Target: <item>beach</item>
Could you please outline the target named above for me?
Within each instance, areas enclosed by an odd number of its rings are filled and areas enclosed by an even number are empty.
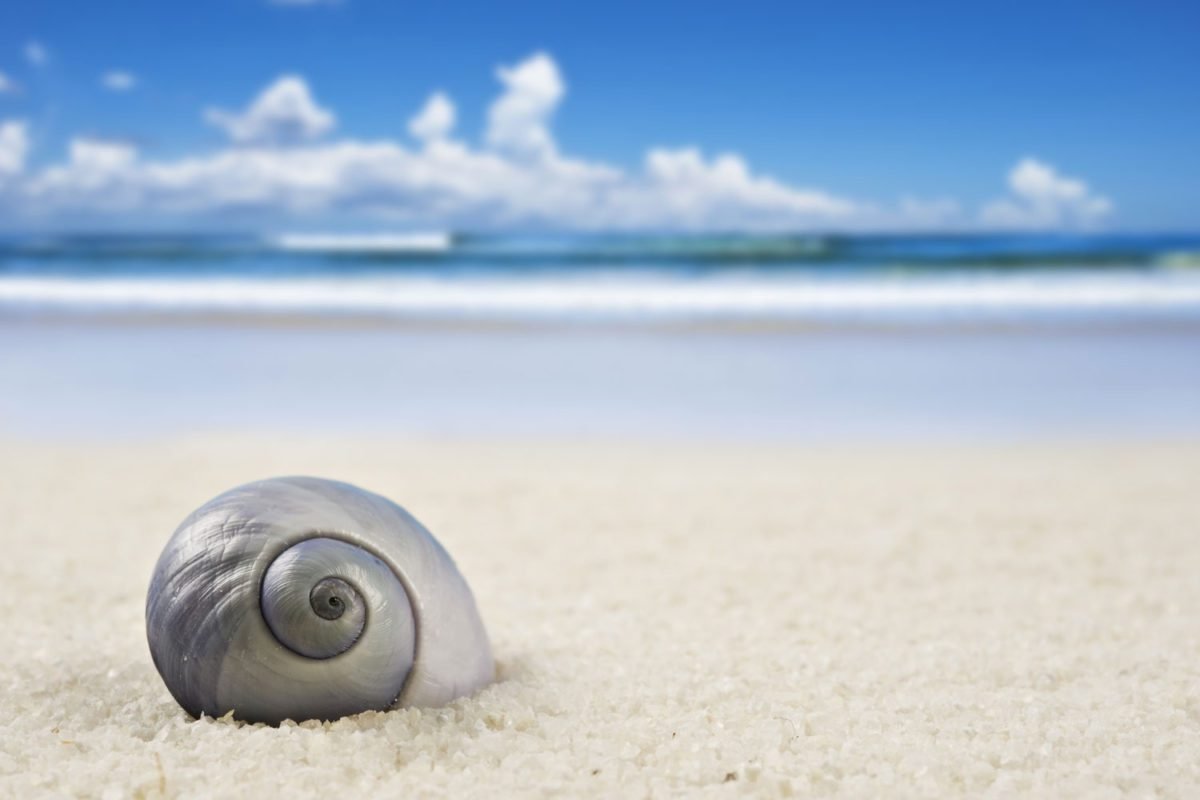
[[[1096,322],[912,322],[670,327],[623,324],[513,324],[261,315],[252,317],[9,317],[0,316],[0,367],[6,382],[0,397],[0,435],[41,441],[238,433],[451,439],[502,438],[560,441],[622,440],[676,442],[728,441],[822,443],[1036,442],[1043,439],[1136,441],[1200,437],[1200,320],[1104,320]]]
[[[1200,204],[1199,3],[838,4],[574,3],[404,3],[357,0],[249,0],[221,3],[88,3],[0,2],[0,800],[356,800],[360,798],[863,798],[1200,798]]]
[[[1200,510],[1200,449],[1192,442],[825,446],[760,443],[470,441],[243,435],[179,435],[139,442],[5,442],[0,451],[0,501],[5,527],[0,612],[4,618],[0,793],[13,796],[236,796],[278,794],[552,795],[889,795],[1192,796],[1200,786],[1200,559],[1194,537]],[[331,723],[249,727],[229,720],[191,721],[174,703],[149,662],[142,617],[145,587],[159,548],[186,512],[227,487],[267,474],[331,475],[388,495],[407,507],[443,541],[470,582],[492,638],[498,667],[497,683],[446,708],[369,713]]]
[[[644,268],[603,261],[624,239],[601,239],[568,266],[528,266],[529,244],[467,240],[464,255],[358,261],[221,244],[128,239],[11,245],[0,283],[0,586],[6,645],[0,652],[0,796],[234,797],[262,795],[573,796],[1193,796],[1200,787],[1200,548],[1200,281],[1166,264],[1173,240],[1125,267],[1083,267],[1117,246],[1093,243],[1067,267],[1042,266],[1044,242],[950,242],[989,265],[928,263],[917,276],[868,262],[879,247],[940,253],[946,241],[866,239],[833,244],[869,250],[862,262],[778,263],[779,242],[735,241],[633,242],[661,262]],[[270,727],[186,716],[153,669],[143,617],[151,570],[169,536],[191,511],[228,488],[265,477],[300,474],[345,480],[400,502],[440,539],[467,577],[492,640],[498,680],[442,709],[402,709]],[[1030,248],[1030,264],[1011,269],[996,250]],[[787,239],[784,257],[806,260],[814,242]],[[738,263],[743,248],[758,248],[756,268]]]

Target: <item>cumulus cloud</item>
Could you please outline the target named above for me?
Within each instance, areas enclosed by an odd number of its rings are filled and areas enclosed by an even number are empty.
[[[240,144],[283,144],[319,138],[334,128],[337,119],[334,114],[316,103],[305,80],[296,75],[283,75],[261,92],[245,111],[238,113],[215,108],[207,109],[204,116],[208,122],[224,130],[233,141]]]
[[[196,214],[217,211],[309,213],[348,212],[415,224],[485,229],[513,225],[541,225],[576,228],[767,228],[826,222],[848,213],[854,205],[822,193],[791,189],[768,178],[752,175],[746,166],[727,156],[707,161],[697,151],[657,151],[642,174],[628,175],[603,165],[561,159],[532,166],[449,140],[433,140],[417,152],[393,142],[336,142],[280,148],[231,148],[207,157],[169,161],[144,161],[128,146],[77,139],[68,163],[46,169],[29,182],[25,194],[34,205],[59,211],[142,207],[155,213]]]
[[[522,157],[549,157],[555,154],[556,148],[549,126],[553,113],[565,95],[566,87],[556,63],[546,53],[538,53],[513,67],[499,67],[497,75],[505,90],[490,107],[486,137],[488,144],[494,148]]]
[[[110,70],[102,75],[100,80],[102,87],[110,91],[119,92],[126,92],[136,88],[138,81],[137,77],[133,74],[127,71],[121,70]]]
[[[0,72],[0,94],[10,93],[14,93],[18,92],[20,88],[18,84],[3,72]]]
[[[79,137],[72,140],[69,149],[71,166],[94,172],[113,172],[121,170],[132,164],[137,159],[137,151],[134,146],[123,142],[102,140],[88,137]]]
[[[24,168],[29,149],[29,143],[27,126],[23,121],[15,120],[0,122],[0,182],[22,172]]]
[[[408,127],[413,137],[421,141],[430,142],[447,138],[453,129],[456,121],[456,107],[444,93],[439,91],[430,96],[420,111],[410,119]]]
[[[197,156],[163,160],[144,160],[130,145],[84,138],[72,141],[68,160],[29,177],[23,189],[25,206],[60,213],[102,213],[114,209],[141,209],[150,214],[203,216],[212,213],[315,215],[349,214],[424,225],[473,228],[540,226],[579,228],[753,228],[823,226],[847,218],[857,205],[821,191],[794,187],[753,171],[742,157],[733,153],[708,157],[696,148],[652,148],[639,171],[561,155],[550,128],[552,113],[565,95],[565,83],[550,56],[540,53],[497,73],[503,88],[492,106],[480,148],[451,137],[457,114],[451,98],[435,92],[409,121],[409,130],[422,144],[415,150],[395,141],[312,141],[333,127],[334,115],[317,105],[302,78],[287,75],[266,88],[243,113],[209,110],[207,118],[228,132],[234,146]]]
[[[1093,192],[1083,180],[1063,176],[1051,165],[1030,157],[1020,159],[1008,175],[1009,197],[1000,198],[987,204],[981,212],[981,220],[985,225],[1009,228],[1046,228],[1066,226],[1092,226],[1112,212],[1113,205],[1109,198]]]
[[[206,117],[229,134],[232,143],[208,152],[156,160],[127,143],[84,137],[73,139],[64,160],[34,171],[26,168],[29,145],[23,123],[6,123],[0,130],[0,216],[15,219],[25,213],[66,220],[127,219],[132,212],[140,219],[203,220],[236,217],[242,225],[300,218],[322,224],[335,219],[358,223],[369,218],[396,225],[458,229],[556,228],[618,230],[812,230],[935,228],[960,227],[971,219],[954,200],[905,198],[893,204],[869,203],[785,181],[756,169],[740,153],[707,153],[693,146],[648,148],[642,163],[630,169],[570,155],[562,150],[552,134],[553,115],[566,96],[566,85],[551,56],[541,53],[497,71],[500,86],[478,145],[455,133],[458,109],[446,93],[435,91],[408,121],[408,130],[419,144],[412,147],[398,140],[319,139],[335,126],[334,114],[317,104],[302,77],[285,75],[267,87],[241,112],[210,110]],[[1100,216],[1111,204],[1077,179],[1064,177],[1045,165],[1027,158],[1010,173],[1008,202],[1022,217],[1047,223]],[[985,214],[995,225],[998,212],[990,206]]]
[[[34,40],[30,40],[25,45],[23,49],[24,56],[29,63],[36,67],[40,67],[49,63],[50,55],[46,47],[38,41]]]
[[[820,191],[790,187],[768,176],[756,175],[740,155],[727,153],[707,159],[698,148],[653,148],[646,156],[642,175],[630,181],[621,182],[607,197],[602,219],[608,224],[619,227],[638,227],[639,222],[646,221],[651,225],[698,229],[720,227],[751,229],[781,228],[820,221],[832,222],[850,216],[856,209],[854,202]]]
[[[144,194],[140,186],[136,169],[137,150],[129,144],[86,137],[77,137],[69,143],[67,163],[54,165],[31,177],[24,187],[25,200],[35,203],[43,213],[50,214],[72,211],[90,211],[103,208],[109,212],[139,210]]]

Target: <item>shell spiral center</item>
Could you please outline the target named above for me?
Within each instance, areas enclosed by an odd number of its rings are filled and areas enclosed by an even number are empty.
[[[263,616],[273,635],[287,648],[305,657],[316,659],[332,658],[346,652],[360,640],[367,626],[370,608],[404,590],[390,570],[372,554],[352,544],[326,537],[316,537],[301,542],[287,549],[270,564],[262,582],[261,603]]]

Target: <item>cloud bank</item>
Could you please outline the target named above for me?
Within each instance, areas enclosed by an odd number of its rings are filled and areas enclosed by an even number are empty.
[[[945,229],[971,226],[1036,227],[1095,223],[1112,205],[1079,180],[1060,176],[1053,167],[1032,159],[1021,160],[1009,176],[1010,195],[988,205],[974,222],[953,199],[903,198],[892,205],[866,202],[816,188],[793,185],[756,170],[738,153],[707,154],[695,146],[652,146],[635,169],[567,155],[554,136],[552,122],[569,89],[557,64],[547,53],[536,53],[518,63],[497,69],[500,92],[490,105],[478,144],[458,135],[458,107],[446,92],[434,92],[406,122],[411,140],[332,138],[338,116],[319,102],[302,75],[282,75],[238,111],[210,106],[201,116],[228,140],[211,151],[167,159],[148,158],[131,144],[83,136],[71,140],[65,159],[30,170],[28,128],[17,120],[0,124],[0,206],[13,216],[55,221],[236,220],[242,226],[258,221],[321,225],[331,222],[477,230],[513,228],[715,230]]]
[[[1011,196],[993,201],[983,208],[981,219],[985,225],[1009,228],[1055,228],[1069,225],[1087,227],[1095,225],[1112,212],[1113,204],[1107,197],[1094,193],[1085,181],[1060,175],[1054,167],[1030,156],[1020,160],[1007,176]]]

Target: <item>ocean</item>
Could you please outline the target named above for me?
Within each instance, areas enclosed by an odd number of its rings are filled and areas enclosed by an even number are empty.
[[[430,233],[383,236],[11,236],[0,241],[0,435],[69,439],[239,432],[311,436],[616,439],[884,442],[1200,439],[1200,236],[467,236]]]
[[[1064,319],[1120,317],[1200,318],[1200,236],[1062,235],[667,236],[635,235],[482,236],[432,232],[396,235],[33,235],[0,237],[0,313],[211,313],[389,317],[401,319],[609,321],[786,321]]]

